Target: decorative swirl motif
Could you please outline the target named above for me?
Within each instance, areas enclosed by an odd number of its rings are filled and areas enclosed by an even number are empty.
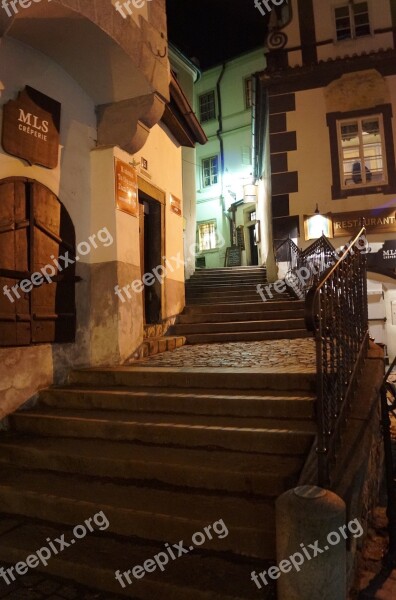
[[[271,32],[270,32],[267,38],[266,43],[268,49],[272,50],[281,49],[285,47],[288,41],[287,35],[280,31],[276,30]]]

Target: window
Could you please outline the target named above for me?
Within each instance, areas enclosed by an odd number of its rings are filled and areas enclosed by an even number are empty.
[[[337,128],[340,158],[341,184],[341,189],[382,185],[387,183],[386,160],[384,146],[383,123],[381,114],[350,120],[338,121]]]
[[[245,102],[245,108],[248,109],[252,107],[252,77],[247,77],[249,78],[245,78],[244,82]]]
[[[200,120],[203,123],[212,120],[216,118],[215,91],[210,91],[210,92],[203,94],[199,96]]]
[[[371,34],[369,15],[368,2],[352,2],[348,4],[341,6],[335,8],[335,21],[337,41],[345,40],[359,37],[366,36]]]
[[[213,156],[202,161],[202,170],[203,186],[206,187],[218,184],[218,156]]]
[[[396,175],[394,142],[393,137],[392,104],[383,104],[364,111],[353,111],[345,113],[336,112],[328,113],[326,117],[329,133],[332,173],[332,199],[339,199],[376,193],[391,194],[396,193]]]
[[[256,210],[249,212],[249,221],[256,221]]]
[[[201,252],[209,250],[216,249],[217,245],[217,241],[216,230],[217,229],[216,220],[211,221],[198,223],[198,241],[199,251]]]

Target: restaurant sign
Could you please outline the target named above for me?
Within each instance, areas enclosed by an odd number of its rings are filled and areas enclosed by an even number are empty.
[[[379,208],[364,211],[346,212],[332,215],[333,225],[334,237],[348,237],[358,232],[361,227],[365,226],[368,233],[396,233],[396,206],[391,207]]]
[[[35,164],[53,169],[58,165],[61,104],[55,100],[27,85],[24,90],[20,92],[17,99],[11,100],[4,105],[3,110],[2,137],[2,145],[5,151],[9,154],[25,160],[31,165]]]

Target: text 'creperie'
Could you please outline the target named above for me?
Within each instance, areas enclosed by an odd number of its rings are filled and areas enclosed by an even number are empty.
[[[47,141],[47,134],[49,130],[49,122],[46,120],[40,120],[39,117],[28,112],[26,114],[23,109],[19,109],[19,119],[18,117],[19,127],[18,125],[19,130],[33,136],[43,140],[43,141]]]

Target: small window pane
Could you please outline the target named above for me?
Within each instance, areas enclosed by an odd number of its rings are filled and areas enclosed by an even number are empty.
[[[218,157],[214,156],[209,158],[202,161],[202,165],[203,183],[204,187],[207,187],[211,185],[216,185],[218,182]]]
[[[216,118],[215,101],[215,95],[213,91],[207,93],[200,96],[199,98],[200,114],[200,118],[201,122],[206,122]]]
[[[216,221],[205,223],[198,223],[198,242],[200,252],[207,250],[216,249]]]
[[[381,121],[379,117],[358,119],[354,122],[345,122],[340,124],[340,132],[339,137],[342,165],[341,164],[342,182],[342,187],[346,188],[358,185],[376,185],[386,182],[386,177],[384,166],[384,150],[381,129]]]

